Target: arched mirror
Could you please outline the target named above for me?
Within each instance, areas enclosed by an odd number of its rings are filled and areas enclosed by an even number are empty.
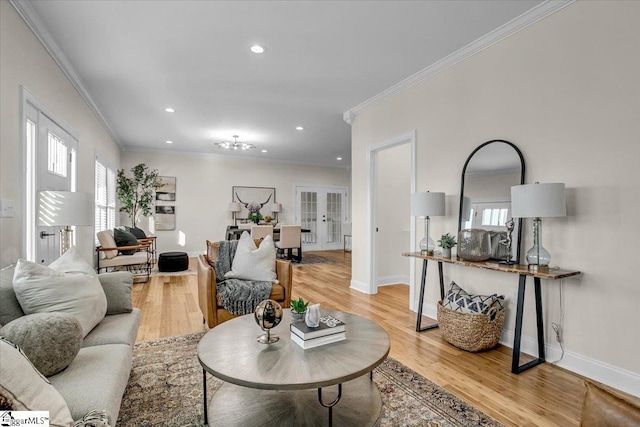
[[[519,149],[512,143],[502,140],[492,140],[482,144],[473,151],[466,161],[462,170],[459,221],[459,231],[463,229],[484,229],[490,232],[492,259],[519,263],[520,257],[521,226],[522,219],[513,220],[513,228],[511,234],[508,228],[511,218],[511,186],[524,184],[525,168],[523,156]],[[509,235],[511,236],[510,257],[507,243]]]

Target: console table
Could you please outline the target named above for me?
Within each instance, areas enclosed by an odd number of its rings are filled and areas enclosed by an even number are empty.
[[[421,321],[424,301],[425,283],[428,259],[438,263],[441,299],[444,299],[444,286],[443,263],[453,264],[491,270],[519,275],[519,281],[516,311],[516,319],[513,349],[511,372],[517,374],[545,362],[544,334],[541,291],[541,279],[554,280],[579,275],[579,271],[556,269],[551,269],[547,271],[536,271],[530,270],[524,265],[505,265],[493,260],[478,262],[467,261],[459,258],[446,258],[435,255],[424,255],[419,252],[408,252],[401,254],[404,256],[418,258],[423,260],[418,313],[417,316],[416,331],[420,332],[438,327],[437,324],[421,327]],[[520,365],[520,353],[526,279],[529,276],[534,277],[534,282],[537,328],[538,357],[530,362]]]

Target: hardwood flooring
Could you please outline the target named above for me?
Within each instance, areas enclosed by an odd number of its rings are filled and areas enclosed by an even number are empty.
[[[470,353],[456,349],[443,340],[438,329],[419,333],[415,331],[415,314],[408,309],[409,289],[404,285],[381,286],[377,295],[367,295],[350,289],[351,267],[351,256],[340,251],[328,251],[321,254],[334,258],[338,263],[294,267],[293,298],[302,297],[315,303],[320,303],[323,308],[341,310],[361,315],[378,323],[387,331],[391,339],[390,356],[506,425],[515,426],[578,426],[584,390],[582,377],[547,363],[517,375],[510,374],[511,349],[501,346],[489,352]],[[188,334],[205,330],[197,300],[197,276],[153,276],[148,284],[134,284],[133,296],[134,306],[142,309],[141,326],[138,335],[138,341],[168,336]],[[191,259],[191,269],[195,269],[195,259]],[[434,320],[424,318],[423,325]]]

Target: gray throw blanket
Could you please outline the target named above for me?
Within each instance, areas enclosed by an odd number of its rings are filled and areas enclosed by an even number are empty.
[[[218,256],[214,268],[216,276],[216,282],[217,294],[221,296],[222,304],[229,312],[235,315],[253,313],[257,305],[262,301],[269,298],[271,291],[272,283],[268,281],[259,281],[236,279],[225,279],[224,275],[231,270],[232,262],[236,252],[238,241],[223,241],[219,242]]]

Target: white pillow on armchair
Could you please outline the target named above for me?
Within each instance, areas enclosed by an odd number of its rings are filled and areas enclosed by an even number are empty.
[[[269,281],[278,283],[275,268],[276,254],[272,236],[266,236],[261,243],[259,249],[249,234],[244,231],[238,243],[231,270],[225,274],[225,278],[230,278],[259,281]]]

